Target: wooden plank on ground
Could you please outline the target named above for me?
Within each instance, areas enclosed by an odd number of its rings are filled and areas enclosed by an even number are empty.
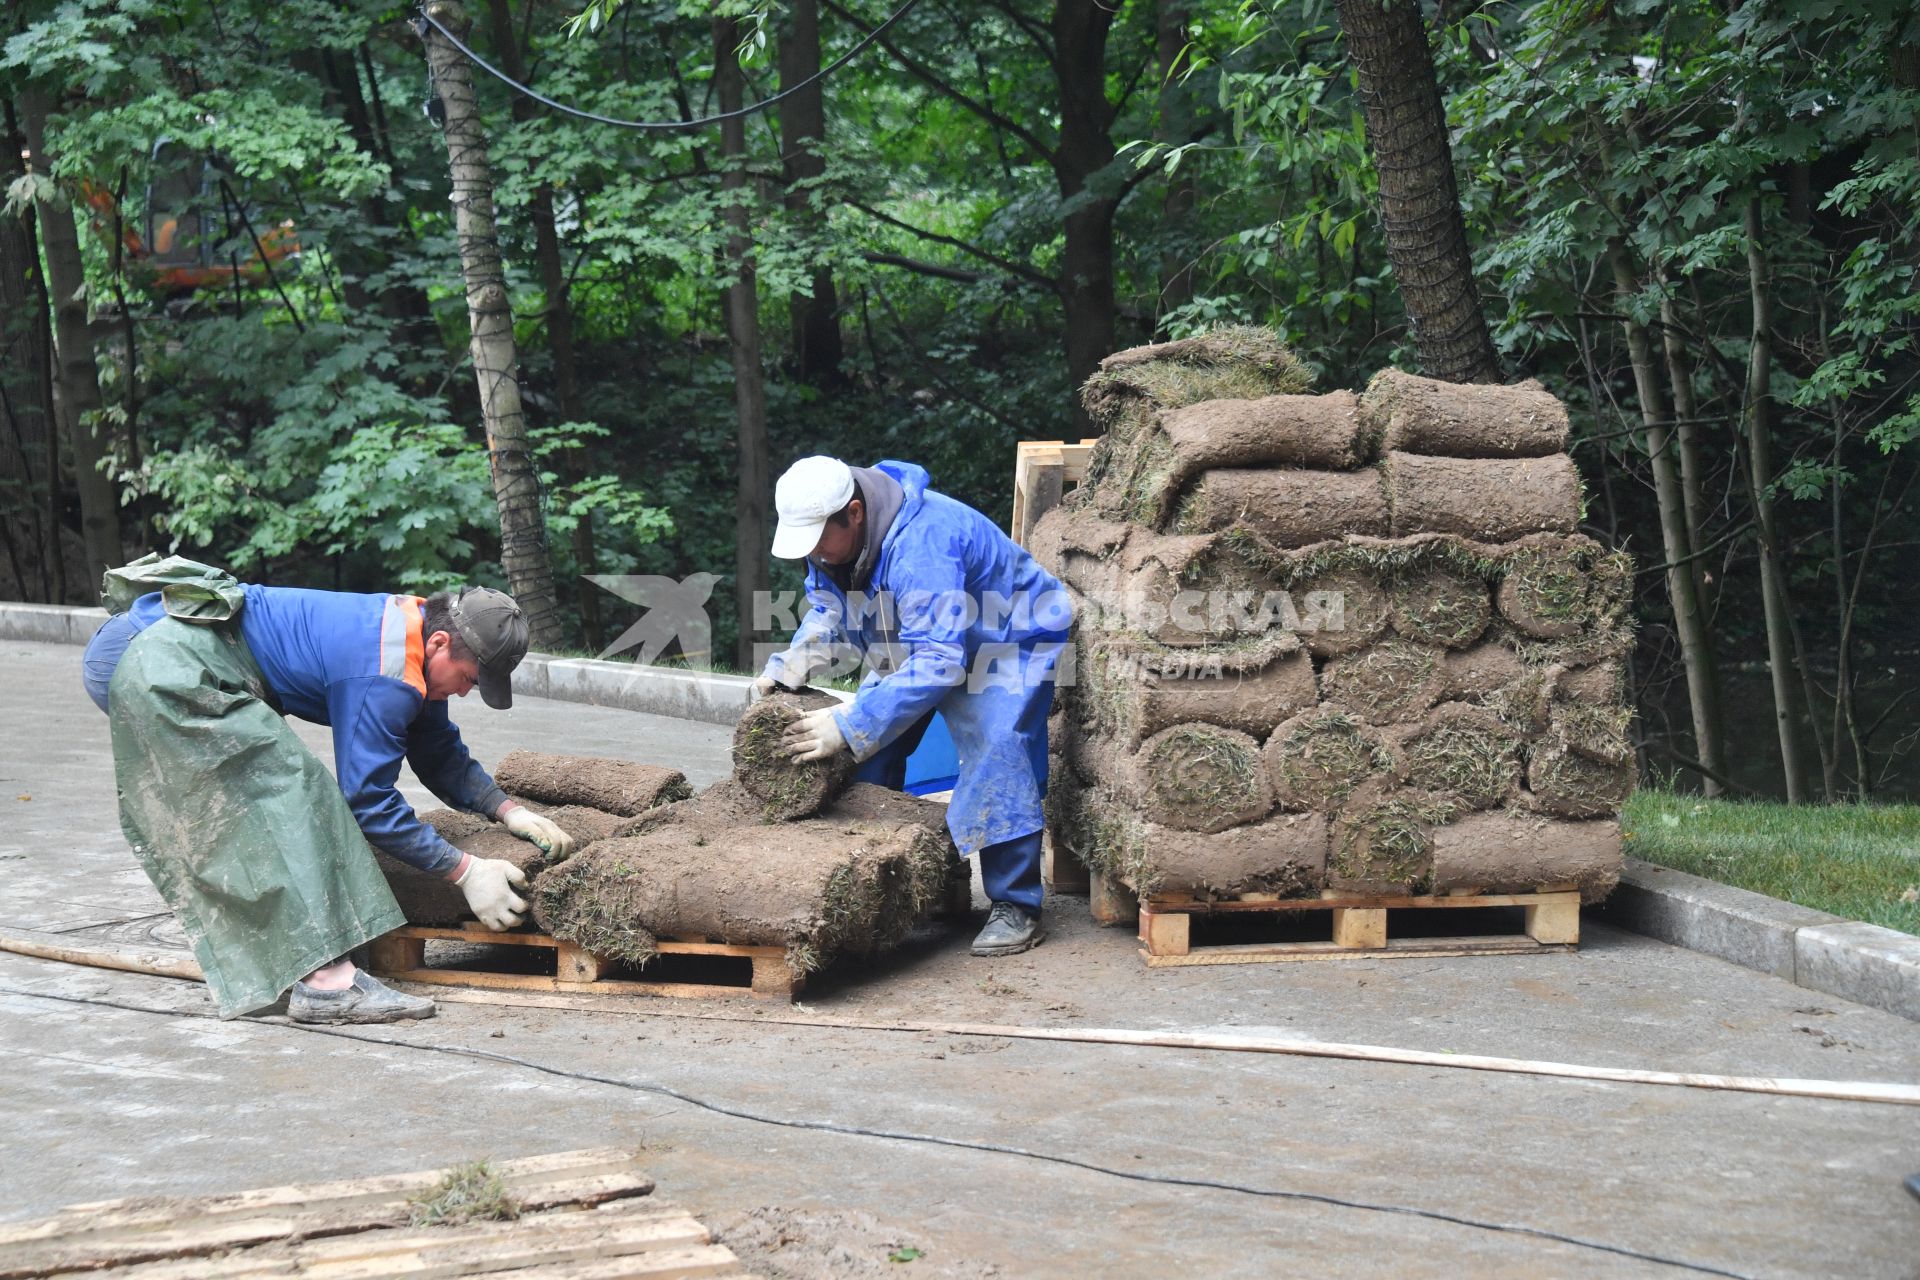
[[[73,1206],[43,1220],[0,1227],[0,1280],[21,1280],[66,1271],[92,1271],[144,1261],[185,1257],[291,1237],[313,1238],[393,1226],[410,1220],[413,1200],[432,1193],[447,1171],[431,1170],[315,1184],[293,1185],[191,1199],[142,1197]],[[654,1182],[636,1167],[631,1151],[596,1149],[497,1162],[492,1166],[512,1196],[532,1210],[562,1205],[589,1206],[652,1193]]]

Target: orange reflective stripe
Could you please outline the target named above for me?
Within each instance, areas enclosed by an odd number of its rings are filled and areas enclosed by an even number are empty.
[[[380,644],[380,675],[404,681],[425,697],[423,616],[421,611],[424,601],[420,597],[393,595],[387,599],[382,621]]]

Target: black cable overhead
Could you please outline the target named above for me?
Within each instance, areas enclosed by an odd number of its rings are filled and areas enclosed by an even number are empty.
[[[432,27],[467,59],[517,92],[549,108],[586,121],[632,130],[666,132],[687,131],[754,114],[768,108],[824,79],[860,54],[895,23],[918,5],[920,0],[906,1],[844,54],[808,78],[765,99],[737,110],[688,120],[656,121],[623,120],[574,107],[548,97],[514,79],[487,61],[421,6],[417,22]]]

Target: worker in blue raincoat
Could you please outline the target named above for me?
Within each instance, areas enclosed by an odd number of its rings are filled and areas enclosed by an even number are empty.
[[[510,673],[527,651],[528,629],[518,604],[502,593],[479,587],[429,597],[313,591],[242,584],[223,571],[177,557],[150,557],[107,573],[104,597],[112,615],[89,644],[82,662],[85,690],[109,717],[123,830],[150,879],[181,921],[223,1018],[262,1008],[289,990],[288,1013],[297,1022],[384,1022],[432,1015],[433,1002],[392,990],[352,964],[348,952],[405,922],[369,847],[457,885],[480,923],[500,931],[522,922],[525,873],[504,859],[477,858],[456,849],[417,816],[395,787],[403,758],[445,804],[490,818],[561,859],[573,841],[553,821],[513,802],[467,751],[446,702],[478,687],[488,706],[511,706]],[[283,722],[286,714],[332,727],[336,779]]]
[[[928,488],[929,474],[918,465],[890,460],[863,469],[826,456],[797,461],[776,484],[777,529],[771,551],[777,558],[806,559],[809,608],[786,651],[771,658],[756,685],[756,695],[803,686],[817,671],[868,668],[853,702],[808,713],[790,727],[785,744],[795,760],[823,759],[845,749],[859,762],[858,779],[900,789],[905,763],[937,710],[950,729],[960,764],[947,822],[962,855],[977,855],[991,911],[971,950],[984,957],[1020,953],[1041,941],[1043,800],[1048,774],[1047,725],[1056,671],[1073,614],[1065,589],[1030,556],[978,511]]]

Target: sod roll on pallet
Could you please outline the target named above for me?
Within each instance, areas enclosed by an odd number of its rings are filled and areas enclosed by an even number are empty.
[[[1266,330],[1233,329],[1111,356],[1083,390],[1084,404],[1104,430],[1084,483],[1033,528],[1032,551],[1077,597],[1076,678],[1058,692],[1049,825],[1059,846],[1138,892],[1315,896],[1325,889],[1386,894],[1577,887],[1591,901],[1609,893],[1622,867],[1617,812],[1635,777],[1620,664],[1632,641],[1629,560],[1578,532],[1584,495],[1569,455],[1567,410],[1535,381],[1507,387],[1449,384],[1387,369],[1361,393],[1310,394],[1306,369]]]

